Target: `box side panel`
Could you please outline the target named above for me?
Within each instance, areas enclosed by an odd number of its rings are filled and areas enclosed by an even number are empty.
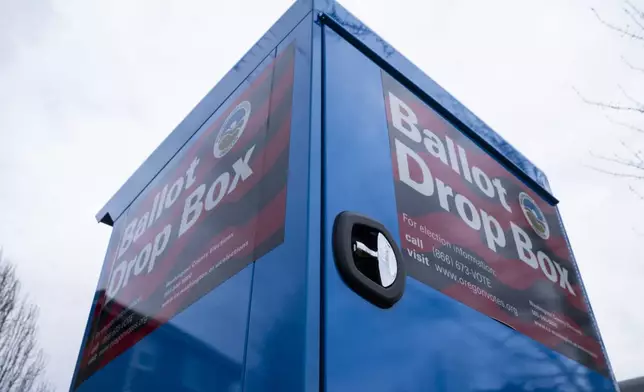
[[[531,239],[536,256],[537,248],[547,250],[563,269],[571,267],[564,263],[566,248],[558,230],[554,209],[460,132],[435,114],[419,99],[338,34],[327,28],[325,32],[324,222],[324,382],[327,391],[346,390],[394,391],[399,390],[480,391],[561,390],[610,391],[614,388],[596,341],[577,283],[561,286],[563,272],[554,283],[554,269],[535,268],[519,257],[516,239],[511,232],[512,222]],[[402,252],[408,274],[403,298],[389,310],[381,310],[350,290],[340,277],[331,252],[332,223],[341,211],[351,211],[370,216],[390,230]],[[545,213],[549,231],[524,217],[522,204],[536,211],[535,204]],[[390,91],[400,100],[399,135],[392,139],[392,99]],[[499,179],[507,193],[507,209],[499,192],[486,185],[485,177]],[[486,234],[482,222],[495,216],[500,226]],[[431,131],[416,139],[411,124]],[[498,237],[497,250],[490,249],[489,233]],[[552,332],[544,333],[543,322],[556,324]],[[555,310],[544,309],[544,301]]]
[[[274,50],[201,127],[196,134],[141,194],[123,216],[123,229],[111,244],[98,291],[99,299],[95,307],[72,389],[97,391],[198,390],[235,390],[242,387],[251,288],[255,261],[264,261],[274,249],[296,246],[295,242],[285,239],[285,225],[289,190],[297,194],[298,184],[288,187],[290,165],[300,166],[299,161],[289,161],[295,47],[291,44],[277,55]]]
[[[316,12],[324,17],[328,17],[327,24],[339,32],[355,46],[359,47],[367,56],[396,77],[403,84],[470,137],[481,147],[489,152],[509,170],[516,175],[537,194],[550,204],[557,204],[557,200],[553,195],[545,175],[525,157],[430,78],[371,30],[341,6],[333,1],[323,0],[316,0],[314,6]],[[573,271],[571,272],[579,283],[579,289],[584,293],[584,300],[590,311],[589,313],[594,329],[598,331],[596,322],[573,254],[558,212],[556,212],[560,234],[568,246]],[[606,356],[606,351],[599,332],[597,334],[603,356]],[[614,380],[610,363],[607,363],[607,369]]]

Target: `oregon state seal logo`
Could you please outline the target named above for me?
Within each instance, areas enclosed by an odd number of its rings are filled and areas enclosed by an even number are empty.
[[[548,223],[543,213],[536,203],[528,194],[521,192],[519,195],[519,201],[524,215],[527,221],[535,232],[540,237],[544,239],[548,239],[550,234]]]
[[[216,158],[221,158],[227,154],[232,149],[243,133],[246,127],[251,111],[251,105],[249,101],[243,101],[235,107],[225,120],[215,140],[213,153]]]

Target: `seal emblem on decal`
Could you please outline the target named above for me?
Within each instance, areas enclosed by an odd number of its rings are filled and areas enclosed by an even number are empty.
[[[535,232],[540,237],[544,239],[548,239],[550,235],[549,226],[544,214],[533,199],[527,194],[522,191],[519,195],[519,201],[524,215],[527,221]]]
[[[249,101],[243,101],[235,107],[225,120],[220,130],[214,143],[213,153],[216,158],[221,158],[227,154],[232,149],[243,133],[246,127],[251,111],[251,105]]]

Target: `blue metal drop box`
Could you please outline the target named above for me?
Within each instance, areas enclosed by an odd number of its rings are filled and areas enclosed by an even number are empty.
[[[249,391],[442,391],[616,391],[617,387],[551,191],[544,174],[477,117],[345,9],[331,0],[298,0],[207,95],[125,183],[97,215],[98,221],[114,227],[69,391]],[[339,234],[336,217],[347,211],[363,218]]]

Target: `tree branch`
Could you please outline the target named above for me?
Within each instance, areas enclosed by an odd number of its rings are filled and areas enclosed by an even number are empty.
[[[572,87],[577,94],[585,103],[602,108],[607,109],[618,111],[628,111],[640,113],[644,113],[644,107],[640,107],[626,106],[617,104],[607,103],[595,101],[588,99],[581,94],[578,89]]]
[[[644,195],[643,195],[638,191],[631,185],[629,185],[629,189],[637,196],[642,200],[644,200]]]
[[[635,24],[642,30],[644,30],[644,15],[630,0],[624,0],[628,7],[624,7],[624,11]]]
[[[644,68],[639,67],[635,66],[627,60],[626,59],[624,56],[621,56],[622,61],[631,69],[635,71],[644,73]]]
[[[607,27],[614,31],[618,32],[632,39],[640,41],[644,41],[644,36],[642,35],[635,34],[623,28],[610,23],[604,20],[594,8],[590,8],[595,15],[598,20]]]
[[[594,167],[596,166],[584,165],[591,169],[599,172],[617,177],[623,178],[627,178],[639,180],[644,180],[644,174],[635,174],[619,172],[608,170],[602,168]]]
[[[626,92],[624,88],[620,85],[618,85],[619,90],[621,91],[624,96],[638,107],[639,109],[644,110],[644,104],[631,96],[631,95]]]
[[[637,158],[637,161],[635,161],[631,160],[627,162],[633,162],[638,165],[637,167],[641,169],[644,169],[644,161],[642,158],[642,151],[640,150],[634,150],[623,141],[620,141],[620,143],[630,154],[636,158]]]
[[[41,382],[45,367],[43,353],[37,346],[37,329],[38,307],[29,303],[26,296],[20,295],[20,284],[14,266],[3,259],[0,251],[0,392],[31,392],[36,390],[47,391],[52,389],[47,385]]]
[[[644,162],[640,160],[638,161],[628,160],[620,157],[616,155],[616,153],[614,157],[608,157],[595,154],[591,152],[591,155],[598,159],[601,159],[609,162],[614,163],[644,172]],[[637,153],[632,153],[637,157]]]
[[[611,122],[615,124],[626,128],[636,132],[643,133],[644,133],[644,128],[642,128],[623,122],[616,120],[609,116],[605,117]]]

